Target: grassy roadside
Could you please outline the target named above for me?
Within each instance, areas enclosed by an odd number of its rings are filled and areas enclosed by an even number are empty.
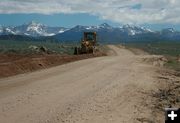
[[[180,72],[180,61],[178,61],[177,57],[167,56],[166,56],[168,60],[168,62],[164,65],[169,68]]]
[[[74,46],[78,45],[77,44],[69,43],[51,42],[49,41],[50,42],[40,41],[18,41],[4,40],[0,40],[0,53],[3,54],[9,53],[22,54],[37,54],[37,50],[36,48],[44,47],[42,48],[44,48],[50,53],[65,54],[72,55],[74,51]]]
[[[168,61],[165,65],[166,67],[180,72],[180,61],[178,61],[178,59],[180,60],[180,42],[173,42],[163,41],[160,41],[156,42],[132,42],[124,44],[127,48],[132,49],[139,49],[146,52],[150,54],[162,55],[166,57],[168,60]]]

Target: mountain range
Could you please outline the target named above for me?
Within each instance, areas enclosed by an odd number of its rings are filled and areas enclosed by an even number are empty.
[[[161,40],[172,41],[180,41],[180,32],[173,29],[174,28],[169,28],[163,29],[160,31],[154,31],[150,29],[144,27],[131,25],[124,25],[121,27],[113,27],[106,23],[96,26],[84,26],[78,25],[72,28],[58,27],[50,27],[46,25],[32,21],[32,22],[28,23],[18,26],[0,26],[0,39],[5,39],[10,37],[11,39],[15,38],[16,39],[21,39],[21,37],[25,40],[30,38],[31,40],[38,39],[51,39],[59,41],[66,41],[68,42],[75,41],[77,42],[81,40],[84,31],[85,32],[92,31],[96,31],[98,35],[98,40],[101,42],[118,42],[139,41],[157,41]]]
[[[67,28],[61,27],[50,27],[43,24],[32,21],[32,22],[18,26],[10,26],[6,27],[0,26],[0,35],[11,35],[9,34],[18,35],[22,35],[34,37],[43,36],[51,36],[55,35],[59,33],[62,33],[67,30]]]

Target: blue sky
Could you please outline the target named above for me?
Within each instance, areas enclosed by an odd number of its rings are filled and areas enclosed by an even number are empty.
[[[25,0],[27,1],[21,0],[0,0],[0,25],[20,25],[24,23],[27,23],[33,20],[47,25],[53,26],[57,26],[72,27],[76,25],[98,25],[102,23],[108,23],[113,26],[118,26],[126,24],[141,25],[147,27],[151,29],[158,30],[164,28],[170,28],[172,27],[180,31],[180,10],[179,8],[180,4],[180,0],[75,0],[71,1],[67,0]]]
[[[42,23],[46,25],[53,26],[71,27],[78,25],[98,25],[103,23],[107,23],[113,26],[119,26],[120,24],[113,22],[109,20],[103,20],[96,16],[83,13],[79,14],[54,14],[50,15],[38,14],[0,14],[0,24],[6,26],[14,26],[24,24],[33,21]]]

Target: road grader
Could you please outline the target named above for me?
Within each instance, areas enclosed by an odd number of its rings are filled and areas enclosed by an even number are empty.
[[[75,47],[74,52],[75,55],[82,54],[89,54],[96,53],[94,52],[98,49],[96,48],[97,42],[97,36],[96,32],[84,32],[84,34],[83,38],[81,42],[81,46],[79,47]]]

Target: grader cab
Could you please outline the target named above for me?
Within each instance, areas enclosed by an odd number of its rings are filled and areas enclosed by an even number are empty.
[[[97,36],[96,32],[84,32],[84,36],[82,41],[81,42],[81,47],[75,47],[74,52],[75,55],[82,54],[87,54],[94,53],[96,49],[97,40]]]

